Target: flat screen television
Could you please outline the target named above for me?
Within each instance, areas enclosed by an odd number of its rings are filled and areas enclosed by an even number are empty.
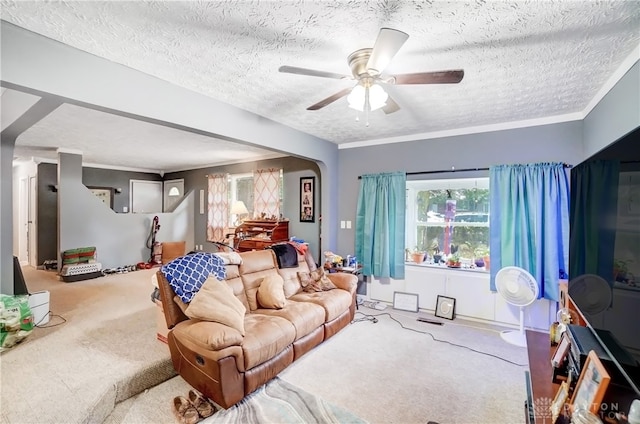
[[[571,169],[569,272],[569,294],[582,313],[588,325],[626,379],[619,382],[630,387],[640,399],[640,127]],[[602,337],[602,333],[613,337]],[[628,360],[630,354],[632,361]]]

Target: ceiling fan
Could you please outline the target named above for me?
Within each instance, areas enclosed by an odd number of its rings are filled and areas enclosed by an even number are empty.
[[[385,91],[381,84],[450,84],[459,83],[465,74],[463,69],[432,72],[423,72],[391,75],[383,73],[392,59],[409,37],[405,32],[389,28],[381,28],[373,48],[364,48],[357,50],[348,56],[348,63],[351,69],[352,76],[323,71],[290,66],[283,66],[279,67],[279,72],[336,79],[356,80],[356,85],[338,92],[308,107],[307,110],[318,110],[345,96],[348,96],[349,106],[366,113],[381,108],[387,115],[397,111],[401,108]]]

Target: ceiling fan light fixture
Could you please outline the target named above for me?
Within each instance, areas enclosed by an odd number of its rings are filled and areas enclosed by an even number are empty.
[[[363,85],[357,84],[348,96],[347,99],[350,107],[361,112],[366,110],[367,98],[368,95],[369,111],[373,111],[384,107],[388,98],[388,95],[384,89],[378,84],[373,84],[369,87],[364,87]]]

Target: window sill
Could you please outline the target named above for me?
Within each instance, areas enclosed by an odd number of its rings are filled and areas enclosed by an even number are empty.
[[[413,262],[406,262],[404,264],[412,267],[434,269],[452,271],[457,272],[461,271],[466,272],[489,274],[489,271],[484,268],[467,268],[463,267],[459,268],[451,268],[444,264],[436,264],[424,262],[420,264]]]

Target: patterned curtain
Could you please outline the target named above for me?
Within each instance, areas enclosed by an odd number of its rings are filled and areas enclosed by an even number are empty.
[[[226,174],[208,175],[208,205],[207,228],[207,241],[214,241],[223,242],[228,221],[229,214],[228,193],[228,179]]]
[[[254,217],[259,218],[264,216],[268,218],[274,216],[279,219],[280,213],[280,179],[281,169],[271,168],[267,169],[257,170],[254,174]]]

